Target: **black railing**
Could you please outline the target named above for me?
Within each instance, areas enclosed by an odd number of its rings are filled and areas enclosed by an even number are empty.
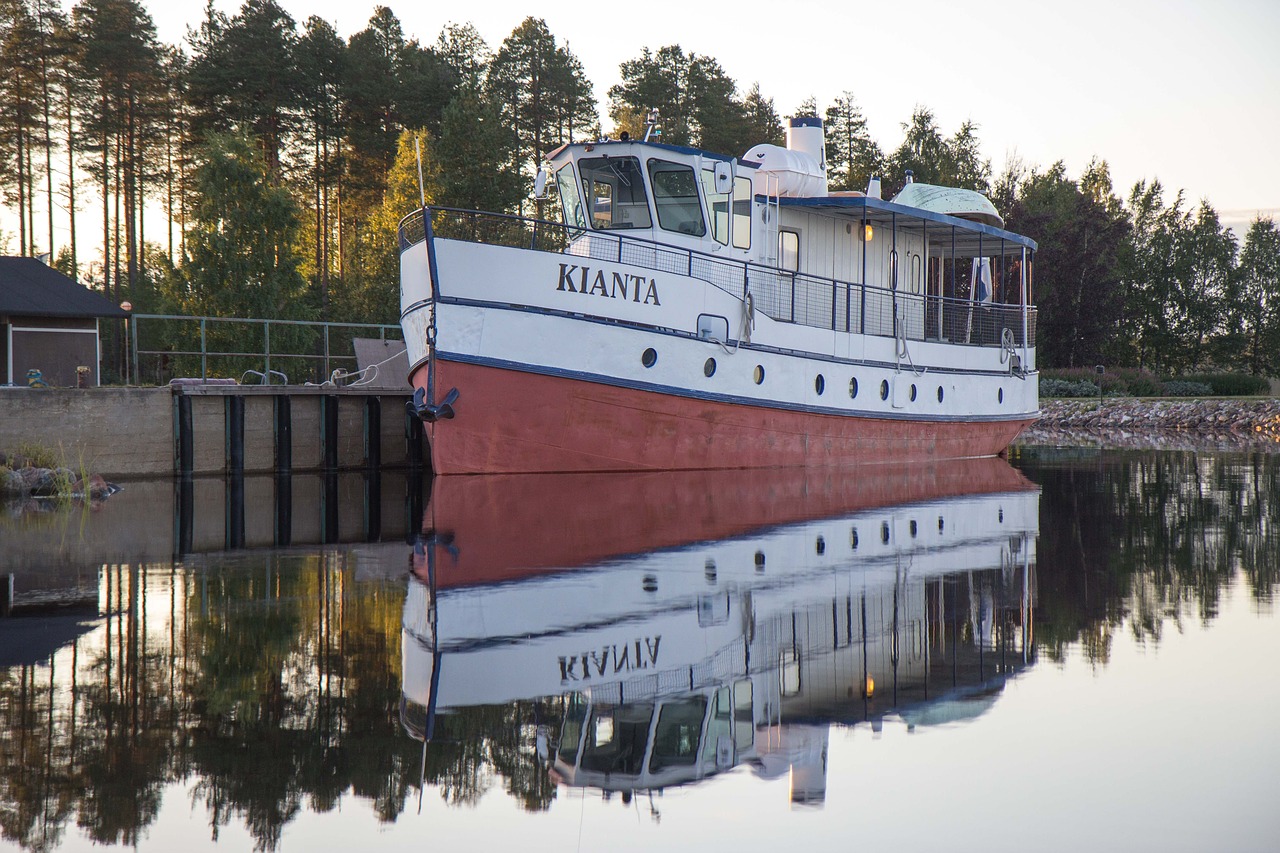
[[[775,320],[824,329],[917,340],[930,340],[996,347],[1023,347],[1023,310],[1021,305],[979,303],[964,299],[921,295],[800,273],[753,263],[721,258],[654,241],[623,235],[570,227],[559,223],[510,215],[430,207],[433,235],[440,238],[574,255],[698,278],[740,298],[750,292],[755,308]],[[401,251],[426,239],[421,209],[402,220],[398,233]],[[1035,347],[1036,308],[1027,309],[1026,346]]]

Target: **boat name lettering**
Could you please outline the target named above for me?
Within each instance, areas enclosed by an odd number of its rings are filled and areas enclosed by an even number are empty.
[[[556,291],[594,295],[646,304],[660,305],[656,280],[639,275],[615,272],[609,273],[602,269],[597,269],[593,276],[591,267],[561,263]]]
[[[648,638],[638,638],[632,643],[603,645],[598,651],[592,650],[569,656],[560,656],[558,660],[562,684],[581,681],[588,681],[594,677],[603,677],[624,672],[628,673],[657,666],[661,635]]]

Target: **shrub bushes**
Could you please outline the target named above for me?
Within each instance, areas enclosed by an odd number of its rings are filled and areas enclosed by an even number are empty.
[[[1197,397],[1213,395],[1213,390],[1211,386],[1205,383],[1185,380],[1170,380],[1162,384],[1162,392],[1164,396],[1173,397]]]
[[[1244,396],[1267,395],[1271,389],[1267,379],[1246,374],[1230,373],[1199,374],[1162,380],[1149,371],[1130,368],[1117,368],[1100,375],[1090,368],[1072,368],[1068,369],[1046,369],[1041,372],[1040,397],[1098,397],[1100,383],[1104,396],[1156,397],[1161,396]]]
[[[1042,376],[1039,382],[1039,392],[1041,397],[1098,397],[1099,389],[1097,385],[1087,380],[1076,381]]]
[[[1204,374],[1181,377],[1185,381],[1201,383],[1211,388],[1211,393],[1218,396],[1249,396],[1270,394],[1270,383],[1264,378],[1246,374],[1232,373],[1221,374]]]

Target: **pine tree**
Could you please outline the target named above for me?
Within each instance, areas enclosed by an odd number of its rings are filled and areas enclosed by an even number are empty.
[[[313,15],[307,22],[296,52],[300,77],[300,104],[304,117],[300,135],[303,146],[309,149],[310,173],[312,188],[312,236],[314,248],[311,272],[322,319],[328,319],[330,277],[334,270],[332,255],[335,218],[331,205],[342,166],[342,141],[344,129],[340,107],[341,88],[345,73],[346,45],[329,23]]]
[[[884,154],[869,133],[866,119],[851,92],[845,91],[825,112],[826,147],[829,187],[834,190],[865,190],[871,177],[884,175],[885,165]]]
[[[250,132],[257,140],[273,179],[279,180],[282,174],[282,154],[298,120],[301,81],[295,55],[297,37],[295,21],[273,0],[247,0],[234,18],[226,19],[210,11],[202,31],[193,42],[193,55],[188,71],[188,97],[193,109],[193,127],[198,139],[209,133]]]
[[[441,135],[433,146],[433,160],[438,164],[439,204],[446,207],[503,212],[515,210],[524,196],[524,183],[518,173],[504,166],[510,161],[516,142],[514,134],[503,122],[500,106],[492,103],[474,85],[463,86],[445,111]]]
[[[501,105],[504,120],[515,133],[517,142],[511,167],[529,179],[540,165],[546,153],[584,130],[594,116],[590,84],[586,79],[580,61],[566,48],[560,47],[544,21],[530,17],[525,19],[502,44],[491,62],[486,84],[486,94],[491,102]]]

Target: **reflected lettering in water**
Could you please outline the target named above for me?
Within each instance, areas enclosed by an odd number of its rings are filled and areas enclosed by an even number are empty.
[[[537,759],[555,783],[634,794],[694,782],[744,763],[768,779],[789,773],[794,803],[824,800],[827,728],[896,715],[921,726],[978,715],[992,702],[1006,680],[1035,658],[1031,642],[1038,490],[1001,460],[976,460],[903,472],[871,469],[843,477],[801,471],[727,474],[446,478],[435,485],[433,529],[419,547],[405,607],[404,728],[427,746],[450,715],[486,706],[528,703],[540,709]],[[608,525],[639,510],[671,519],[651,532],[666,547],[631,554]],[[701,504],[709,494],[717,498],[701,515],[686,503]],[[570,530],[546,520],[580,517]],[[511,513],[510,507],[537,507],[539,512]]]
[[[174,484],[133,484],[94,514],[0,521],[16,587],[14,616],[0,619],[0,839],[31,851],[98,844],[162,847],[176,836],[245,839],[266,850],[320,816],[369,814],[384,827],[398,826],[443,800],[449,812],[493,794],[525,813],[548,814],[559,800],[589,791],[657,809],[680,807],[662,792],[715,793],[711,778],[785,784],[786,799],[836,816],[833,781],[832,751],[844,732],[896,727],[940,731],[992,718],[1018,682],[1078,657],[1105,669],[1121,645],[1161,646],[1194,626],[1222,622],[1225,597],[1238,588],[1253,600],[1255,619],[1271,619],[1280,562],[1278,457],[1246,454],[1128,453],[1023,448],[1012,461],[840,474],[753,472],[621,478],[462,478],[437,482],[424,513],[421,491],[403,481],[380,484],[371,516],[366,482],[337,483],[337,544],[325,530],[325,483],[291,482],[290,548],[279,548],[279,489],[246,481],[243,549],[229,553],[226,485],[196,482],[189,501]],[[1243,643],[1236,653],[1259,673],[1271,666],[1268,649]],[[1019,766],[992,748],[990,774],[1019,773]],[[1266,715],[1241,692],[1237,714]],[[1140,764],[1151,756],[1097,756],[1099,761]],[[930,744],[944,762],[946,735]],[[475,837],[498,829],[477,821]],[[1059,721],[1037,720],[1051,735]],[[1201,674],[1191,657],[1188,683]]]

